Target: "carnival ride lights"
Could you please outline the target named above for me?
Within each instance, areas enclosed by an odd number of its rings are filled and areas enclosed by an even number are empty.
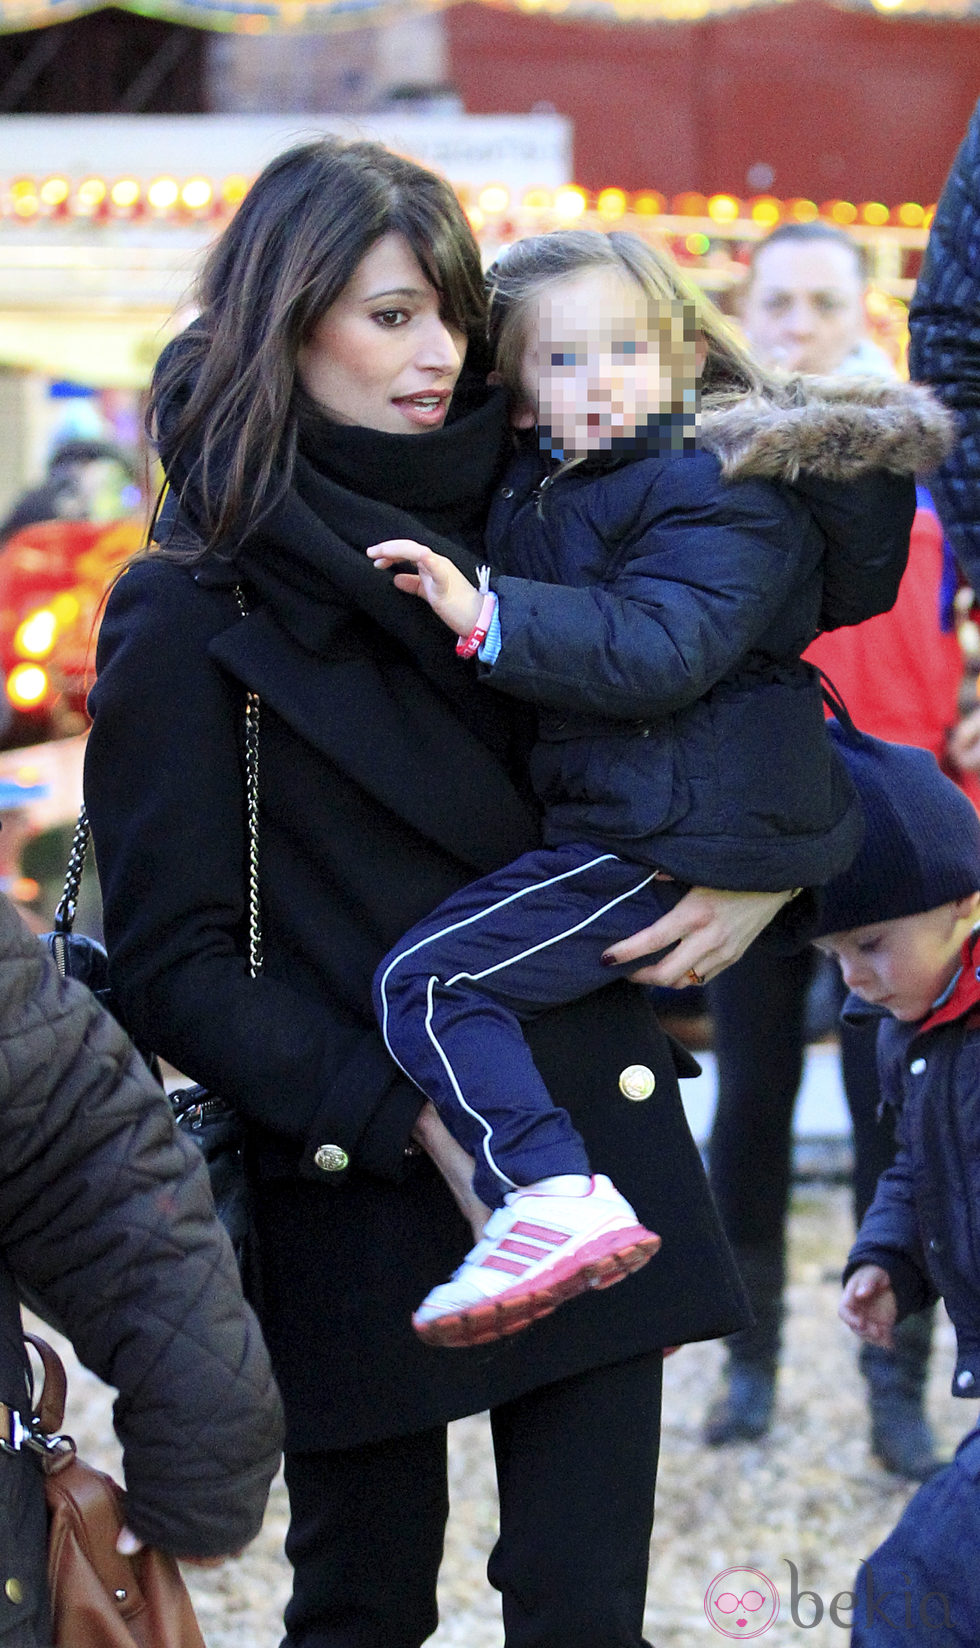
[[[107,184],[103,179],[96,177],[91,177],[84,180],[79,186],[76,196],[76,211],[82,215],[88,215],[98,210],[106,199],[108,192]]]
[[[167,177],[160,177],[151,182],[147,190],[147,200],[149,205],[159,212],[168,212],[178,205],[180,194],[179,186],[175,179]]]
[[[474,195],[464,186],[458,190],[476,232],[513,213],[545,217],[570,224],[593,211],[601,222],[611,223],[627,216],[707,219],[719,229],[750,222],[763,232],[781,221],[809,222],[821,217],[846,227],[929,229],[935,207],[906,201],[892,207],[877,201],[857,203],[834,198],[821,204],[803,197],[780,199],[769,194],[742,199],[726,192],[707,195],[689,190],[669,199],[653,189],[629,193],[612,185],[593,192],[572,184],[553,189],[535,187],[516,194],[504,184],[490,182]],[[0,179],[0,216],[25,222],[39,217],[112,219],[147,214],[156,220],[230,216],[247,192],[250,179],[235,173],[217,181],[200,174],[183,180],[164,174],[145,181],[128,174],[113,181],[94,175],[74,183],[65,175]],[[693,228],[691,238],[704,232]]]
[[[6,692],[11,703],[16,709],[33,710],[46,701],[50,691],[50,682],[46,671],[39,665],[25,663],[16,666],[7,677]]]
[[[134,178],[124,178],[117,181],[110,189],[110,198],[113,205],[122,209],[128,209],[134,207],[138,204],[141,194],[140,183]]]
[[[11,650],[16,661],[8,670],[5,683],[7,697],[15,708],[27,711],[37,709],[53,698],[55,689],[50,672],[50,663],[60,637],[75,624],[80,615],[81,605],[74,592],[65,591],[55,595],[49,604],[32,609],[15,629]]]
[[[30,717],[31,728],[46,737],[54,718],[64,714],[83,715],[91,671],[92,650],[104,588],[143,541],[143,521],[138,514],[116,519],[89,521],[63,519],[35,523],[9,537],[0,556],[0,686],[14,710]]]
[[[14,649],[20,656],[34,659],[46,657],[50,654],[58,632],[58,622],[55,614],[49,606],[35,611],[17,627],[14,638]]]

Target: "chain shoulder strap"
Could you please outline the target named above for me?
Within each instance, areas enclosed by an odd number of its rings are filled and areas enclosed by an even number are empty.
[[[249,971],[253,978],[261,972],[263,963],[259,874],[259,726],[260,696],[249,689],[246,694],[245,721],[246,806],[248,825]],[[54,918],[54,932],[70,936],[73,930],[81,881],[91,837],[86,805],[80,807],[71,845],[63,890]],[[247,616],[248,609],[241,587],[236,585],[235,594],[242,617]]]
[[[72,840],[63,890],[54,918],[54,932],[70,936],[73,929],[81,880],[84,868],[90,836],[90,828],[86,808],[83,802],[80,808]]]
[[[260,700],[258,692],[248,690],[246,694],[245,717],[246,802],[247,808],[249,845],[248,860],[249,948],[249,965],[251,977],[255,977],[261,972],[263,963],[259,871],[259,740]],[[249,613],[241,585],[236,585],[235,594],[243,619]]]

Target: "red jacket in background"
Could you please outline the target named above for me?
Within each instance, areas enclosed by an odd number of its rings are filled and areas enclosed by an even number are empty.
[[[965,664],[955,630],[941,628],[941,590],[944,562],[942,528],[933,508],[919,506],[913,521],[908,565],[893,609],[856,625],[820,635],[804,655],[831,679],[859,728],[877,737],[929,749],[980,810],[980,782],[974,774],[962,774],[949,768],[946,758],[947,733],[959,719],[958,698]]]

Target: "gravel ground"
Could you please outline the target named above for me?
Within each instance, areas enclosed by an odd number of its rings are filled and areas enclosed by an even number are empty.
[[[868,1455],[863,1387],[856,1366],[855,1343],[836,1319],[839,1267],[850,1238],[849,1198],[842,1187],[798,1187],[792,1213],[790,1309],[776,1425],[763,1443],[722,1450],[704,1449],[698,1438],[705,1409],[724,1357],[718,1344],[687,1346],[666,1363],[663,1443],[646,1630],[654,1648],[686,1648],[692,1641],[723,1642],[705,1616],[702,1599],[714,1575],[729,1567],[751,1567],[771,1576],[781,1595],[780,1615],[765,1635],[766,1648],[845,1648],[849,1632],[827,1614],[833,1595],[850,1589],[857,1563],[896,1521],[912,1490],[880,1469]],[[502,1648],[498,1601],[485,1582],[484,1566],[494,1534],[495,1502],[487,1427],[479,1416],[452,1427],[453,1510],[441,1591],[442,1623],[431,1648]],[[289,1576],[281,1551],[288,1511],[281,1481],[275,1484],[263,1532],[242,1558],[217,1572],[186,1572],[208,1648],[275,1648]],[[86,1458],[118,1473],[118,1453],[107,1440],[111,1394],[75,1363],[63,1341],[57,1341],[70,1367],[68,1425]],[[936,1338],[929,1395],[930,1416],[947,1451],[975,1421],[976,1407],[949,1397],[953,1331],[944,1317]],[[814,1623],[815,1601],[801,1598],[793,1620],[789,1562],[796,1564],[800,1587],[817,1594],[824,1618]]]

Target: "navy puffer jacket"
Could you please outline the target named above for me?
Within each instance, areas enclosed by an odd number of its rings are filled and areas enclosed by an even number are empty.
[[[980,592],[980,106],[979,102],[941,196],[910,310],[910,371],[914,378],[930,385],[957,417],[959,441],[928,483],[940,518],[962,568],[975,590]]]
[[[883,1100],[895,1109],[898,1150],[893,1165],[883,1173],[850,1253],[844,1275],[845,1282],[861,1264],[877,1264],[886,1270],[896,1295],[900,1319],[942,1297],[956,1331],[957,1355],[951,1386],[953,1395],[976,1398],[980,1393],[980,1151],[980,946],[975,935],[966,949],[963,968],[951,999],[922,1023],[904,1024],[851,995],[842,1016],[855,1022],[880,1017],[877,1052]]]
[[[638,862],[656,864],[680,879],[742,891],[820,884],[848,864],[860,840],[861,816],[847,776],[825,736],[820,678],[799,656],[821,629],[867,617],[892,605],[905,563],[915,500],[911,473],[925,450],[937,458],[943,450],[945,420],[923,393],[899,385],[798,385],[798,405],[788,408],[752,399],[706,416],[703,451],[637,458],[611,469],[580,465],[550,479],[535,451],[516,460],[492,508],[487,538],[500,604],[502,650],[485,674],[489,684],[539,705],[539,732],[531,770],[545,813],[545,840],[594,842]]]

